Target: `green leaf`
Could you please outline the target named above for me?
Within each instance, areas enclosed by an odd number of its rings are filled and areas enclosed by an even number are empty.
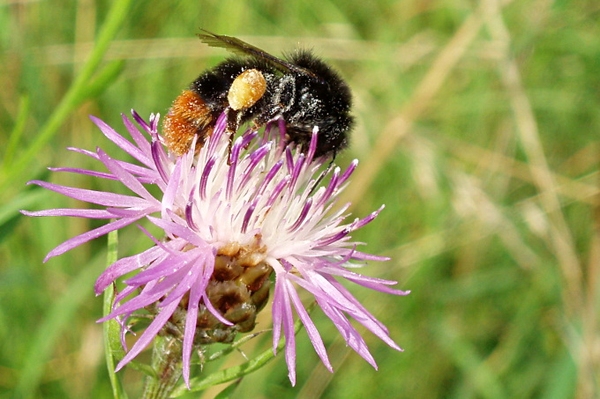
[[[16,180],[28,176],[25,172],[31,168],[37,155],[52,138],[70,114],[94,91],[98,92],[98,87],[90,83],[112,41],[128,15],[130,0],[120,0],[113,3],[105,21],[99,33],[92,52],[73,83],[35,139],[23,154],[11,164],[10,173],[0,177],[0,192],[2,192]],[[99,77],[107,82],[109,77],[113,76],[118,69],[113,64]]]

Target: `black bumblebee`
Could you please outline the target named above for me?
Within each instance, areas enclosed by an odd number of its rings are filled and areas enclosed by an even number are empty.
[[[281,116],[286,124],[286,142],[299,144],[303,150],[307,150],[314,126],[318,126],[319,134],[315,157],[328,156],[332,158],[348,145],[348,135],[353,125],[353,118],[350,113],[352,99],[349,88],[339,75],[326,64],[307,50],[298,50],[280,59],[237,38],[205,32],[198,37],[209,46],[225,48],[240,57],[227,59],[213,68],[202,73],[173,103],[163,122],[163,131],[167,146],[174,152],[180,155],[188,151],[195,136],[199,147],[203,145],[205,138],[211,135],[218,116],[226,110],[228,117],[228,129],[234,133],[242,123],[251,121],[256,129]]]

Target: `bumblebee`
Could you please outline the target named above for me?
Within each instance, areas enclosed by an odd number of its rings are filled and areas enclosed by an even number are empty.
[[[319,133],[315,157],[326,156],[333,158],[348,145],[348,136],[353,124],[353,118],[350,114],[352,98],[349,88],[342,78],[331,67],[307,50],[298,50],[280,59],[237,38],[204,31],[198,37],[209,46],[224,48],[234,53],[237,57],[229,58],[203,73],[175,99],[163,122],[163,135],[168,148],[179,156],[187,152],[196,136],[197,150],[201,147],[208,136],[212,134],[217,119],[221,113],[227,112],[228,129],[232,136],[242,123],[252,122],[255,129],[281,117],[285,122],[287,143],[296,143],[304,151],[308,150],[314,126],[318,127]]]

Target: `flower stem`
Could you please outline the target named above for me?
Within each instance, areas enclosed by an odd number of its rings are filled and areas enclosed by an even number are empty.
[[[166,337],[157,337],[154,344],[152,359],[152,367],[156,374],[155,376],[148,376],[142,399],[165,399],[169,397],[174,390],[182,374],[182,341],[168,336]]]

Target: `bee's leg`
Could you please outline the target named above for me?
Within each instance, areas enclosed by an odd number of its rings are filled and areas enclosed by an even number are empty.
[[[313,184],[312,182],[312,186],[309,191],[309,195],[313,194],[315,190],[322,181],[325,176],[330,173],[331,169],[336,165],[334,163],[336,154],[334,153],[332,158],[329,163],[326,169],[322,171],[318,178],[317,179]]]
[[[242,113],[238,111],[231,109],[229,106],[226,110],[227,118],[227,122],[226,131],[229,136],[228,153],[228,165],[231,165],[231,155],[234,137],[240,125],[241,121]]]

